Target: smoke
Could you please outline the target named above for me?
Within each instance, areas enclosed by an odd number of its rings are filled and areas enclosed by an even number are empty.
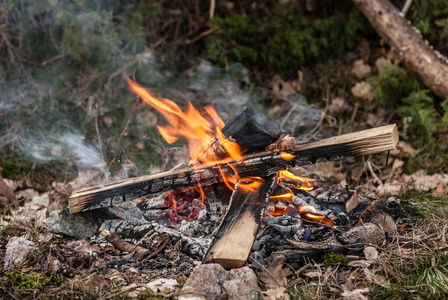
[[[105,173],[107,165],[100,151],[95,147],[85,142],[84,138],[80,133],[66,131],[54,137],[46,137],[41,134],[38,136],[20,138],[20,144],[21,150],[28,154],[31,159],[39,163],[47,163],[51,161],[61,160],[70,162],[81,167],[90,168],[96,168]]]

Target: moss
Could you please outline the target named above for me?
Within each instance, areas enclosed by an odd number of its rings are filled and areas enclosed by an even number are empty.
[[[277,70],[284,70],[295,73],[301,66],[324,60],[334,54],[340,54],[347,50],[352,49],[361,36],[367,36],[373,32],[368,22],[357,9],[353,8],[349,14],[336,14],[329,18],[323,18],[312,21],[299,16],[293,11],[278,4],[266,16],[253,16],[235,15],[225,19],[216,18],[215,22],[222,30],[207,40],[204,56],[221,66],[234,62],[265,64]]]
[[[348,260],[347,259],[343,254],[331,252],[324,255],[325,265],[328,266],[332,264],[346,264]]]
[[[5,274],[6,279],[1,282],[2,287],[6,288],[19,289],[30,289],[41,288],[45,286],[59,286],[62,282],[62,278],[54,273],[49,274],[48,276],[32,271],[27,274],[22,273],[16,270],[11,271],[6,271]]]

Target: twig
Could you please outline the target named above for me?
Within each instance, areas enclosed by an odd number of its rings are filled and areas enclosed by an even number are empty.
[[[116,143],[115,148],[116,149],[118,149],[119,145],[120,145],[121,139],[124,135],[127,130],[130,123],[132,119],[136,106],[138,102],[138,97],[137,97],[132,107],[131,112],[128,119],[126,124],[119,137]]]
[[[158,249],[153,253],[142,260],[135,265],[138,266],[139,266],[148,260],[158,255],[167,245],[170,240],[169,237],[159,249]]]
[[[191,44],[192,44],[196,42],[202,38],[213,33],[214,32],[220,29],[220,28],[221,27],[217,26],[215,27],[203,32],[191,40],[190,40],[184,43],[188,45]]]
[[[210,19],[213,20],[214,16],[215,9],[216,5],[216,0],[211,0],[210,5]]]
[[[412,3],[412,0],[407,0],[404,5],[401,11],[402,16],[405,17]]]

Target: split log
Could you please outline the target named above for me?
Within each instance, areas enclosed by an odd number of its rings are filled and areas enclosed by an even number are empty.
[[[400,13],[398,9],[387,0],[352,0],[367,18],[378,33],[403,60],[405,64],[411,71],[415,72],[425,85],[432,90],[435,94],[444,99],[448,99],[448,66],[445,58],[431,49],[428,43],[424,41],[420,33],[417,32]]]
[[[226,269],[238,268],[244,265],[250,253],[254,241],[260,225],[263,212],[272,191],[277,180],[277,175],[265,179],[261,182],[254,182],[261,185],[258,188],[247,190],[246,186],[241,179],[237,185],[237,189],[233,192],[229,208],[212,242],[210,247],[203,260],[203,263],[218,263]]]
[[[88,209],[94,209],[117,204],[129,200],[133,200],[151,194],[194,186],[199,182],[203,187],[224,181],[222,180],[221,171],[227,174],[233,174],[236,169],[240,178],[255,176],[266,177],[280,170],[303,165],[338,160],[345,158],[375,154],[394,149],[398,141],[398,131],[395,124],[342,135],[304,144],[297,145],[295,149],[284,151],[290,155],[286,156],[281,152],[263,152],[245,156],[240,160],[234,160],[228,159],[217,162],[197,165],[153,175],[148,175],[124,180],[100,186],[85,189],[75,193],[70,197],[69,202],[70,213],[76,213]]]

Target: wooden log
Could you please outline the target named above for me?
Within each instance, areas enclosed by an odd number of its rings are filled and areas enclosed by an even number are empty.
[[[76,213],[88,209],[94,209],[120,203],[124,201],[136,199],[143,196],[160,192],[190,187],[200,183],[203,187],[223,181],[221,171],[227,174],[233,174],[236,168],[240,178],[255,176],[266,177],[280,170],[298,166],[342,159],[379,153],[394,149],[398,141],[398,132],[395,124],[332,137],[309,143],[297,145],[295,149],[282,152],[262,152],[246,156],[239,160],[228,159],[217,162],[197,165],[153,175],[148,175],[129,179],[85,189],[74,193],[69,199],[70,213]],[[286,157],[284,153],[290,154]]]
[[[237,185],[237,189],[232,194],[229,208],[213,240],[209,249],[203,259],[203,263],[218,263],[226,269],[237,268],[243,266],[248,257],[260,225],[264,209],[277,180],[277,176],[275,175],[261,180],[259,187],[249,190],[245,189],[246,184],[241,186],[243,180],[240,180]]]
[[[428,43],[424,41],[422,37],[407,21],[400,13],[398,9],[387,0],[352,0],[367,18],[378,33],[400,57],[402,57],[405,64],[410,70],[416,73],[423,83],[442,99],[448,99],[448,67],[446,59],[431,49]]]

